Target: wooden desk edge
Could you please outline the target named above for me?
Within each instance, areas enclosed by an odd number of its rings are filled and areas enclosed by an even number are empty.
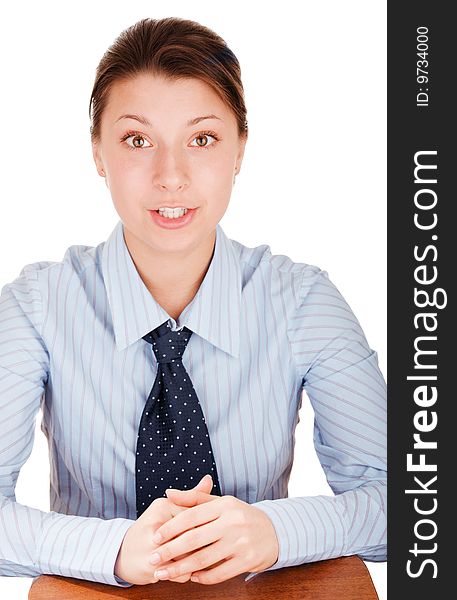
[[[169,582],[165,581],[143,586],[134,586],[126,588],[85,580],[54,575],[42,575],[34,579],[29,591],[28,600],[67,600],[87,598],[91,590],[96,599],[104,597],[108,600],[115,597],[137,599],[149,597],[149,587],[155,586],[157,600],[169,597],[170,593],[168,586]],[[362,583],[364,587],[362,600],[379,600],[371,575],[364,561],[354,555],[299,565],[261,573],[247,582],[243,582],[248,573],[243,574],[216,585],[221,592],[221,598],[229,597],[225,593],[229,587],[233,587],[233,592],[237,586],[247,585],[251,586],[255,582],[265,581],[263,575],[277,574],[282,581],[286,582],[293,569],[302,568],[301,575],[305,574],[310,577],[309,581],[314,582],[318,581],[330,574],[335,581],[352,581],[355,590]],[[197,585],[201,592],[200,596],[204,597],[213,586],[197,584],[189,581],[173,589],[174,600],[185,598],[189,600],[193,597],[193,590]],[[346,595],[340,595],[341,600],[345,599]],[[347,572],[347,578],[341,574]]]

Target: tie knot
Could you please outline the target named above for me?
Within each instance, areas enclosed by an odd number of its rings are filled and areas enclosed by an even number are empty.
[[[177,360],[182,360],[182,356],[192,333],[192,331],[185,327],[179,331],[172,331],[168,321],[167,321],[144,336],[143,339],[151,344],[158,363],[164,363],[173,362]]]

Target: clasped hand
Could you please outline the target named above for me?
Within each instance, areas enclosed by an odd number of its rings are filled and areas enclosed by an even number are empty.
[[[176,505],[189,508],[178,513],[158,528],[152,538],[153,542],[159,545],[150,560],[151,564],[156,566],[154,577],[171,580],[191,574],[191,580],[204,584],[212,584],[219,583],[245,572],[261,571],[273,565],[278,558],[279,546],[274,526],[270,519],[263,511],[230,495],[215,496],[195,488],[187,491],[168,489],[165,494]],[[175,561],[163,568],[160,564]]]

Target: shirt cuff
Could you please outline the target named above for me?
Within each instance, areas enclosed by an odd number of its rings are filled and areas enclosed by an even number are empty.
[[[115,564],[121,547],[125,536],[128,530],[132,525],[135,521],[130,520],[126,520],[126,523],[123,523],[117,533],[114,541],[112,545],[113,553],[109,555],[107,561],[109,565],[110,571],[110,575],[113,579],[110,585],[115,585],[119,587],[131,587],[134,585],[126,581],[121,578],[116,576],[114,573]]]
[[[278,504],[278,500],[262,500],[251,505],[265,512],[272,522],[275,530],[279,545],[278,558],[276,562],[264,571],[275,570],[289,565],[290,560],[289,551],[290,544],[289,542],[287,529],[284,520],[284,516]],[[245,581],[253,577],[257,573],[251,573],[245,580]]]
[[[118,576],[114,575],[114,578],[116,582],[117,583],[112,585],[116,585],[119,587],[131,587],[134,585],[132,584],[127,582],[122,579],[117,577]]]

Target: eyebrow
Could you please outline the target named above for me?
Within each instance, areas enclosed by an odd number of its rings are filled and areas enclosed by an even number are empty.
[[[133,114],[124,114],[119,117],[115,122],[117,122],[124,118],[128,118],[136,120],[145,126],[152,127],[152,125],[149,120],[145,117],[141,115]],[[223,120],[213,114],[202,116],[191,119],[187,122],[187,126],[197,125],[202,120],[212,119]]]

